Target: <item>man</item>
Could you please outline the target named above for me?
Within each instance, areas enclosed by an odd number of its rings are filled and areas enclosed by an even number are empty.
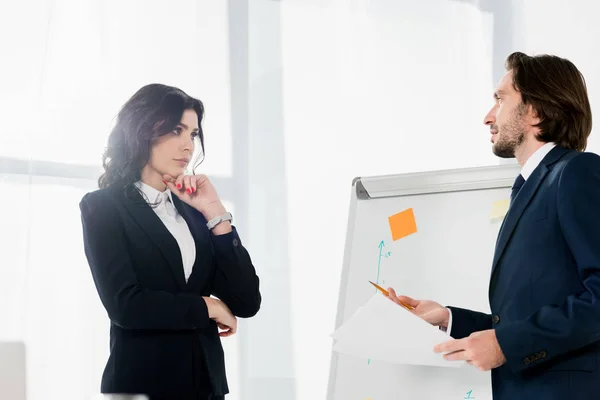
[[[415,308],[413,312],[434,325],[448,331],[453,340],[437,345],[433,351],[444,353],[447,360],[463,360],[483,371],[492,370],[493,399],[579,399],[600,399],[600,228],[600,156],[583,152],[593,125],[584,77],[570,61],[550,55],[530,56],[516,52],[507,57],[505,74],[494,93],[495,103],[484,119],[490,130],[493,153],[502,158],[516,158],[522,169],[513,186],[510,207],[499,233],[493,261],[489,287],[490,315],[456,307],[444,307],[432,301],[399,296],[390,288],[390,299],[398,303],[402,300]]]

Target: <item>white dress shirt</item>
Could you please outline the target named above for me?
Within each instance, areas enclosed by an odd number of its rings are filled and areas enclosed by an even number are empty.
[[[163,193],[150,186],[140,181],[134,184],[146,196],[146,200],[149,204],[156,203],[160,203],[153,208],[154,211],[175,239],[179,247],[181,255],[186,283],[191,274],[196,257],[196,248],[194,240],[187,223],[174,206],[171,191],[167,188]]]
[[[521,174],[526,181],[528,179],[544,158],[556,145],[555,143],[546,143],[533,153],[528,159],[523,166],[521,170]],[[448,326],[446,332],[450,335],[452,324],[452,313],[450,309],[448,309],[449,313],[449,319]]]
[[[555,143],[546,143],[530,156],[523,166],[521,172],[521,174],[526,181],[529,178],[533,172],[544,158],[556,145]]]

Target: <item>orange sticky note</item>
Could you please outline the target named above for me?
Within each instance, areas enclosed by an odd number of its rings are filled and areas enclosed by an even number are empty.
[[[409,209],[403,211],[392,216],[388,217],[390,227],[393,241],[395,241],[402,238],[417,232],[416,220],[415,219],[413,209],[409,207]]]

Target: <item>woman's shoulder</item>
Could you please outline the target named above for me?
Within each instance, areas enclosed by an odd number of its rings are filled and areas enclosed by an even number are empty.
[[[111,188],[101,188],[103,189],[99,189],[93,190],[84,194],[81,201],[88,201],[93,202],[97,201],[106,200],[111,197],[114,197],[114,190]]]
[[[86,193],[82,198],[79,205],[82,212],[103,213],[115,208],[116,203],[118,197],[113,189],[109,188],[102,188]]]

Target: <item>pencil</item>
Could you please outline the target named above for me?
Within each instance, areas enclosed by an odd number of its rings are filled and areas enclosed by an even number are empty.
[[[384,294],[384,295],[389,297],[389,292],[380,286],[376,284],[371,281],[369,281],[372,285]],[[414,307],[411,306],[401,301],[400,300],[400,304],[405,308],[410,311],[414,310]]]

